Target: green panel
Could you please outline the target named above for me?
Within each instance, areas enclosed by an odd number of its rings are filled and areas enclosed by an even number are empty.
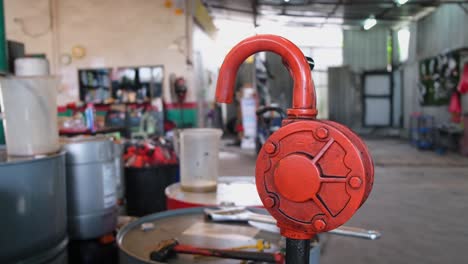
[[[196,127],[197,123],[197,113],[196,109],[182,109],[182,111],[179,109],[171,109],[167,110],[167,119],[176,123],[177,127],[181,128],[185,127]]]
[[[108,111],[96,111],[96,115],[99,116],[104,116],[105,117],[107,115]]]
[[[5,24],[4,11],[4,7],[3,0],[0,0],[0,73],[4,73],[8,72],[8,65],[6,39]]]
[[[3,122],[4,121],[0,120],[0,145],[4,145],[5,143],[4,131]]]
[[[72,117],[73,115],[73,110],[69,109],[65,110],[67,111],[62,112],[58,112],[58,116],[61,117]]]

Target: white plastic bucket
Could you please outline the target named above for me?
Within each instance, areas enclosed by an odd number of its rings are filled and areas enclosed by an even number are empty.
[[[220,141],[222,133],[219,129],[198,128],[196,129],[184,129],[179,132],[180,156],[180,181],[182,190],[196,192],[206,192],[215,191],[217,186],[218,170],[218,157],[220,145]]]
[[[4,119],[5,135],[8,155],[17,156],[25,156],[54,153],[58,151],[60,147],[58,138],[57,115],[56,90],[59,82],[58,78],[50,76],[42,77],[16,77],[0,78],[0,100],[4,113]]]
[[[34,57],[26,57],[24,58],[18,58],[14,61],[15,73],[16,76],[45,76],[49,75],[49,65],[48,60],[44,58]]]

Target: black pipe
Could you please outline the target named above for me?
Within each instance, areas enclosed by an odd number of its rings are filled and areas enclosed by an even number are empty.
[[[310,240],[299,240],[287,238],[286,243],[286,264],[307,264],[309,263],[310,253]]]

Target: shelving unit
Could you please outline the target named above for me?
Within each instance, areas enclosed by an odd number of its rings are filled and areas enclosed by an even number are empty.
[[[164,76],[164,68],[161,64],[154,66],[135,66],[111,68],[82,69],[78,70],[79,80],[79,86],[80,100],[87,103],[93,103],[98,104],[114,102],[121,103],[140,103],[148,102],[153,98],[161,97],[162,95]]]
[[[92,102],[94,103],[99,102],[105,102],[112,98],[111,91],[112,87],[111,82],[111,68],[104,68],[102,69],[82,69],[78,70],[79,84],[80,100],[87,103]]]
[[[420,113],[412,113],[410,121],[410,138],[411,144],[415,146],[420,149],[431,149],[434,147],[435,137],[435,124],[434,117],[429,115],[424,115]]]

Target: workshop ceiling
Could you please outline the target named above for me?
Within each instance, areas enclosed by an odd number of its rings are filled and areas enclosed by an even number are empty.
[[[405,4],[400,6],[396,4],[396,0],[280,0],[238,0],[234,1],[226,0],[204,0],[204,2],[214,17],[219,18],[233,19],[249,21],[260,25],[266,21],[280,22],[287,25],[317,26],[330,25],[339,25],[345,27],[360,27],[365,19],[372,15],[378,20],[380,25],[392,26],[409,21],[416,20],[432,11],[436,7],[442,4],[457,4],[466,9],[463,4],[468,2],[460,0],[410,0]]]

